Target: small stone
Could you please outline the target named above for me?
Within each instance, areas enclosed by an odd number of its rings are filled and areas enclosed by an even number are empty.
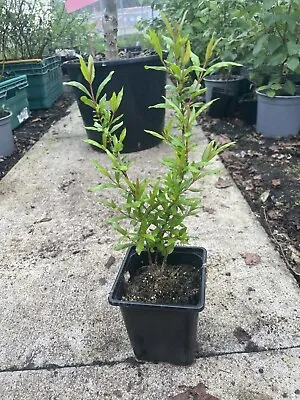
[[[263,368],[259,368],[259,373],[264,373],[264,369]]]
[[[288,398],[288,394],[287,393],[283,393],[282,396],[284,398]]]
[[[231,276],[231,273],[230,272],[226,272],[225,275],[227,276]]]

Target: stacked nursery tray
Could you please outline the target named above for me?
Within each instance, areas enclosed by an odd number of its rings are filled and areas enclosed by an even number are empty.
[[[63,85],[61,65],[61,59],[57,55],[52,57],[49,57],[42,60],[39,59],[33,60],[11,61],[5,62],[5,72],[10,74],[12,76],[26,74],[28,82],[28,87],[27,89],[29,105],[29,109],[45,109],[50,108],[55,101],[63,92]]]
[[[11,123],[13,129],[17,128],[22,122],[29,118],[29,107],[26,87],[27,89],[28,85],[26,74],[12,78],[4,78],[0,80],[0,107],[3,106],[7,108],[12,114]]]

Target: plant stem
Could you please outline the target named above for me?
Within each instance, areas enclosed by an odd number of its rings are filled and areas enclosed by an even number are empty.
[[[117,39],[118,27],[117,0],[104,0],[105,10],[103,20],[104,39],[105,47],[105,55],[107,60],[115,59],[118,58]]]

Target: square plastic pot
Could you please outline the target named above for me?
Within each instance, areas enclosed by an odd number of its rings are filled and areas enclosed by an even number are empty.
[[[191,247],[181,247],[177,246],[175,250],[168,258],[168,264],[173,265],[187,264],[199,267],[199,297],[196,305],[183,305],[155,304],[122,300],[122,297],[124,293],[125,273],[129,273],[130,277],[134,276],[139,268],[148,264],[148,255],[145,251],[139,256],[135,251],[135,247],[131,247],[128,251],[123,261],[109,297],[109,303],[120,308],[135,356],[138,360],[156,362],[167,362],[179,365],[189,365],[194,361],[196,349],[196,344],[198,320],[198,313],[204,309],[205,299],[206,264],[207,254],[205,248]]]

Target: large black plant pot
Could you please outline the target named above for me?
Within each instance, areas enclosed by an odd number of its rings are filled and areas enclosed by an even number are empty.
[[[132,246],[128,251],[123,261],[109,297],[109,303],[120,307],[127,330],[135,355],[138,360],[155,362],[167,362],[179,365],[189,365],[194,361],[196,348],[198,313],[204,309],[205,297],[206,263],[206,251],[204,248],[192,247],[176,247],[174,252],[168,257],[168,264],[173,265],[187,264],[199,267],[199,293],[198,300],[196,305],[184,305],[154,304],[137,302],[133,302],[122,300],[124,289],[125,280],[124,273],[129,272],[130,277],[134,276],[139,268],[148,264],[148,255],[146,252],[138,256]]]
[[[239,118],[243,121],[248,125],[254,125],[256,124],[257,114],[257,100],[251,99],[242,99],[244,100],[240,100],[239,104],[238,109]]]
[[[143,131],[146,129],[155,131],[161,133],[164,126],[165,109],[149,109],[150,106],[163,102],[162,96],[165,96],[166,75],[163,71],[146,70],[144,66],[160,66],[161,62],[157,55],[149,55],[151,56],[137,57],[107,61],[95,61],[95,79],[93,87],[96,92],[99,85],[107,76],[112,71],[116,71],[105,89],[108,99],[113,92],[119,92],[124,86],[124,93],[123,100],[119,109],[119,114],[124,114],[124,125],[127,130],[127,134],[124,147],[124,152],[133,152],[153,147],[159,143],[161,140]],[[74,91],[85,127],[89,127],[93,126],[93,110],[79,100],[83,93],[74,87]],[[78,81],[88,87],[82,76],[80,69],[79,62],[72,61],[65,63],[69,76],[72,81]],[[100,134],[97,131],[87,130],[88,137],[96,141],[101,142]]]

